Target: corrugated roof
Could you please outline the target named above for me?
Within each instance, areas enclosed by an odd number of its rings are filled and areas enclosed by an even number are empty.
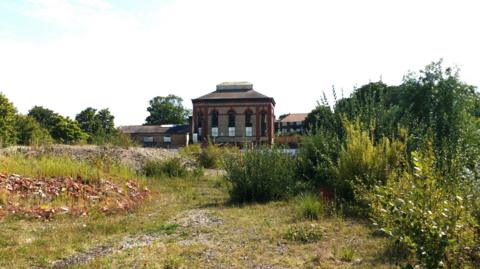
[[[172,126],[152,125],[133,125],[129,126],[120,126],[119,128],[123,133],[130,134],[143,133],[148,134],[161,133],[159,134],[187,133],[188,133],[190,128],[189,125],[178,125]]]
[[[307,113],[290,113],[292,114],[288,114],[286,117],[279,121],[282,122],[303,122],[307,116],[309,114]]]

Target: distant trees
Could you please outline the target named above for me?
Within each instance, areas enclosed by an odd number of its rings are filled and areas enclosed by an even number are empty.
[[[52,138],[57,142],[67,144],[73,144],[78,143],[87,139],[88,135],[80,129],[77,122],[67,117],[64,117],[56,113],[49,109],[44,108],[40,106],[35,106],[29,111],[28,115],[35,119],[41,126],[47,130]]]
[[[54,142],[48,130],[42,127],[32,116],[22,115],[17,115],[16,118],[15,127],[16,131],[17,139],[16,143],[24,145],[37,145],[48,144]]]
[[[182,105],[183,99],[175,95],[171,94],[165,97],[161,96],[155,97],[149,101],[150,105],[147,110],[150,114],[146,119],[146,125],[176,124],[181,124],[186,122],[191,112]]]
[[[104,141],[110,140],[110,137],[115,136],[117,132],[114,126],[114,116],[110,113],[109,109],[103,109],[99,110],[89,107],[88,107],[76,115],[76,120],[83,131],[89,135],[88,142],[91,143],[106,142]]]
[[[0,92],[0,146],[7,146],[15,143],[16,138],[15,137],[15,129],[14,127],[16,110],[12,103],[10,103],[8,99]]]

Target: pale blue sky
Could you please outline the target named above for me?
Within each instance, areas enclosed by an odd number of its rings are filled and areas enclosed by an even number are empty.
[[[480,42],[478,32],[480,21],[478,1],[406,0],[337,0],[333,1],[303,0],[119,0],[0,0],[0,90],[25,114],[33,105],[42,105],[71,117],[86,107],[109,108],[115,114],[117,125],[142,124],[147,114],[148,100],[157,95],[177,94],[185,99],[185,105],[192,106],[189,100],[214,90],[216,84],[225,81],[250,81],[258,91],[275,98],[277,102],[276,114],[310,111],[325,90],[329,96],[333,84],[347,96],[354,87],[382,78],[386,83],[397,84],[409,70],[417,71],[430,62],[444,57],[446,64],[460,66],[463,80],[471,84],[480,85]]]

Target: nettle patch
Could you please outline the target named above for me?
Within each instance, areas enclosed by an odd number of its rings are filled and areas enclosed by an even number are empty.
[[[94,211],[108,213],[112,213],[130,210],[136,207],[138,203],[148,197],[150,192],[146,187],[142,187],[135,181],[126,181],[123,183],[113,183],[113,181],[103,179],[92,181],[85,180],[80,177],[76,178],[66,177],[53,177],[31,178],[15,174],[0,174],[0,218],[9,215],[16,215],[40,218],[49,219],[58,214],[67,214],[81,216],[85,216]]]

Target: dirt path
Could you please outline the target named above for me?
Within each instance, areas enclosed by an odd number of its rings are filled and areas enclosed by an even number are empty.
[[[209,210],[201,209],[193,209],[182,212],[169,221],[167,223],[169,227],[173,227],[176,231],[172,233],[144,234],[136,236],[127,236],[122,239],[118,243],[95,246],[83,252],[80,252],[60,260],[53,262],[52,267],[54,269],[68,268],[69,267],[75,265],[85,264],[97,258],[115,254],[129,249],[149,246],[158,241],[170,239],[179,239],[180,234],[182,229],[193,229],[196,231],[200,231],[204,228],[211,228],[223,224],[224,220],[213,216]],[[198,243],[207,244],[208,242],[205,235],[201,232],[195,232],[188,240],[179,240],[179,245],[189,245]],[[181,229],[176,229],[177,226]]]

